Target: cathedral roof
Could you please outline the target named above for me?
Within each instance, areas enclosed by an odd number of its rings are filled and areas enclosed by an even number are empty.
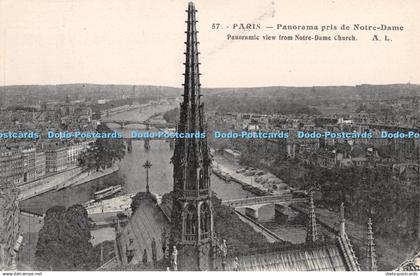
[[[119,254],[118,254],[122,265],[131,265],[141,264],[144,251],[146,248],[149,262],[152,260],[152,240],[155,239],[157,251],[156,252],[158,261],[163,258],[162,245],[162,232],[165,228],[169,234],[170,223],[156,202],[150,197],[146,197],[141,200],[140,205],[128,221],[127,225],[121,228],[120,233],[117,238]],[[131,255],[131,257],[127,259],[127,255]]]
[[[237,261],[233,258],[228,259],[226,262],[225,270],[235,270],[235,265],[239,271],[346,271],[350,270],[340,246],[338,243],[324,244],[319,244],[315,246],[298,246],[280,249],[270,252],[251,253],[248,255],[238,257]],[[221,268],[221,262],[219,259],[218,267]]]

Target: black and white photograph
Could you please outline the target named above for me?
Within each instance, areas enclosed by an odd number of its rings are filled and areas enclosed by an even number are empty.
[[[125,273],[145,270],[153,274],[178,271],[245,272],[305,272],[332,271],[381,272],[387,275],[416,275],[420,268],[420,28],[419,1],[363,0],[191,0],[0,0],[0,225],[0,267],[3,275],[37,275],[68,272]]]

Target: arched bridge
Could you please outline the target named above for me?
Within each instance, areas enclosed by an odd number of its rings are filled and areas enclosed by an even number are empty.
[[[263,206],[269,205],[273,205],[275,214],[280,216],[280,218],[288,221],[293,219],[296,215],[295,213],[291,212],[289,206],[291,203],[304,202],[308,199],[304,198],[295,198],[289,193],[285,193],[287,194],[253,197],[240,199],[224,200],[223,199],[222,204],[226,205],[234,209],[241,219],[244,220],[257,230],[264,234],[269,241],[273,241],[280,240],[276,235],[258,223],[259,213],[259,209]],[[243,208],[244,206],[245,210],[239,211],[239,208]]]
[[[163,123],[146,121],[134,120],[116,120],[113,119],[109,120],[102,120],[101,123],[108,124],[106,123],[111,123],[120,125],[121,128],[124,128],[126,125],[135,124],[145,125],[148,129],[150,127],[160,128],[158,129],[165,128],[173,128],[176,126],[175,123]]]
[[[302,202],[306,202],[308,200],[304,198],[293,198],[292,194],[287,193],[287,194],[278,195],[262,196],[245,198],[239,199],[223,200],[222,203],[223,204],[233,208],[243,207],[256,205],[273,204],[277,203],[278,204],[285,204]]]

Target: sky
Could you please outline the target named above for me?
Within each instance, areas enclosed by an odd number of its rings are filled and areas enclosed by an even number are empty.
[[[404,83],[420,83],[419,57],[420,49],[420,0],[395,1],[391,0],[252,0],[196,0],[199,46],[203,87],[305,86]],[[180,87],[183,81],[183,66],[187,0],[0,0],[0,85],[85,83],[162,85]],[[278,35],[306,34],[305,32],[287,31],[264,28],[279,25],[337,25],[348,24],[375,25],[382,24],[404,26],[404,31],[377,32],[373,31],[353,32],[334,31],[328,32],[309,32],[313,35],[356,34],[358,41],[227,41],[226,34],[241,35]],[[242,23],[261,24],[261,30],[233,30],[233,25]],[[393,41],[371,41],[373,34],[378,34],[381,40],[386,33]],[[224,29],[212,29],[212,23],[219,23]]]

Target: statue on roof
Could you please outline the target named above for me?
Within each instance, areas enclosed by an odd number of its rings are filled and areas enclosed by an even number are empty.
[[[233,270],[235,271],[239,271],[239,262],[238,257],[235,257],[233,264]]]
[[[177,258],[178,252],[176,247],[174,244],[171,258],[171,262],[173,271],[177,271]]]
[[[152,259],[154,267],[156,267],[157,259],[156,241],[155,238],[153,238],[151,243]]]

